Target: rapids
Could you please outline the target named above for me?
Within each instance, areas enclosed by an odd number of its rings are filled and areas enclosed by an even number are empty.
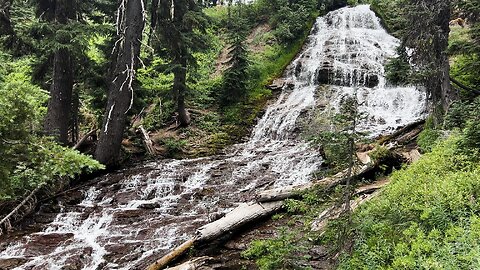
[[[73,194],[60,198],[58,206],[41,210],[44,214],[33,216],[34,229],[0,238],[0,268],[17,269],[141,269],[163,255],[176,245],[192,236],[197,228],[233,209],[238,203],[251,200],[256,190],[305,183],[311,180],[312,173],[319,169],[322,162],[320,155],[298,136],[298,120],[301,115],[318,107],[318,97],[329,100],[322,108],[325,112],[335,113],[342,98],[346,95],[356,95],[361,105],[360,109],[368,115],[361,123],[360,128],[374,136],[392,131],[424,116],[425,93],[413,87],[400,87],[387,86],[384,76],[384,65],[387,58],[394,56],[399,41],[390,35],[381,27],[379,20],[367,5],[339,9],[317,19],[303,50],[290,65],[283,78],[286,83],[280,95],[266,110],[246,142],[227,148],[226,154],[195,159],[177,160],[159,160],[99,177],[95,185],[84,189],[78,201]],[[329,91],[321,92],[320,84],[329,84]]]

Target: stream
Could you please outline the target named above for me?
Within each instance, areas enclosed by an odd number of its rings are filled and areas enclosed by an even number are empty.
[[[59,198],[58,205],[42,207],[39,214],[32,216],[31,229],[0,237],[0,269],[142,269],[182,242],[192,237],[196,229],[220,217],[234,208],[240,203],[252,200],[256,191],[311,181],[313,173],[320,168],[322,161],[321,155],[299,136],[299,119],[315,110],[333,115],[338,109],[341,99],[347,95],[355,95],[359,102],[361,111],[367,115],[358,126],[372,137],[392,132],[400,127],[424,117],[426,93],[414,87],[398,87],[388,86],[385,80],[384,64],[388,58],[394,56],[399,41],[387,33],[381,26],[379,20],[367,5],[340,9],[318,18],[302,51],[286,70],[284,77],[285,85],[277,99],[270,104],[246,141],[226,149],[226,154],[194,159],[176,160],[159,160],[101,176],[95,185]],[[329,85],[327,91],[319,85]]]

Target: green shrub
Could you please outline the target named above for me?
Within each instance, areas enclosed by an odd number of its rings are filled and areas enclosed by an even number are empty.
[[[182,153],[185,146],[187,142],[184,140],[178,140],[171,138],[167,138],[162,140],[164,145],[166,149],[166,156],[171,158],[178,157],[178,155]]]
[[[420,133],[418,137],[417,142],[421,150],[425,152],[430,152],[436,144],[441,136],[441,131],[435,129],[427,128]]]
[[[304,252],[306,248],[301,245],[297,242],[299,238],[300,234],[294,231],[287,232],[287,229],[283,229],[278,237],[274,239],[258,240],[253,241],[248,249],[242,253],[242,256],[249,259],[255,259],[260,270],[298,269],[302,269],[301,265],[310,258],[308,255],[300,256],[297,253]]]
[[[58,145],[48,138],[38,135],[42,127],[43,118],[46,111],[45,105],[48,98],[48,94],[30,82],[30,59],[22,59],[15,61],[8,59],[8,64],[0,68],[0,154],[1,158],[0,163],[0,200],[22,195],[28,190],[32,190],[41,183],[52,183],[61,177],[71,177],[86,170],[90,171],[104,168],[99,163],[86,156],[81,154],[77,151],[67,148]]]
[[[438,144],[418,162],[403,170],[395,172],[391,178],[391,183],[381,195],[363,206],[353,214],[353,227],[355,234],[355,243],[353,252],[342,259],[338,269],[478,269],[480,265],[479,257],[480,253],[480,204],[477,199],[480,195],[480,164],[471,161],[470,157],[458,153],[458,143],[461,136],[454,136]]]

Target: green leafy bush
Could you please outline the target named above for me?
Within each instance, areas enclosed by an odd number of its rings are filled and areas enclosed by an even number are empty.
[[[439,143],[419,161],[406,169],[395,172],[391,178],[392,182],[380,196],[363,206],[353,214],[353,227],[355,234],[355,243],[353,252],[342,259],[338,269],[478,269],[480,265],[479,257],[480,253],[480,204],[477,198],[480,196],[480,164],[471,161],[469,157],[458,152],[458,144],[461,136],[455,136]]]
[[[71,177],[86,170],[90,171],[103,168],[99,163],[86,156],[81,154],[77,151],[57,145],[53,141],[38,134],[41,129],[44,115],[46,111],[44,105],[48,98],[48,94],[36,86],[30,83],[30,59],[24,59],[13,61],[6,56],[9,64],[0,69],[0,154],[1,158],[0,163],[0,200],[14,197],[18,195],[23,195],[26,190],[30,190],[42,183],[52,183],[60,177]]]
[[[299,233],[293,231],[287,232],[285,228],[276,239],[257,240],[253,241],[248,249],[242,253],[242,256],[249,259],[255,259],[260,270],[296,269],[301,269],[301,264],[309,259],[309,255],[298,256],[298,253],[306,251],[304,246],[298,244]]]
[[[183,152],[183,147],[185,147],[186,143],[186,141],[184,140],[177,140],[173,138],[167,138],[162,140],[164,145],[166,149],[166,156],[171,158],[176,157],[181,153]]]
[[[427,128],[420,133],[418,137],[417,142],[420,148],[425,152],[430,152],[436,144],[441,136],[441,131],[435,129],[429,128]]]

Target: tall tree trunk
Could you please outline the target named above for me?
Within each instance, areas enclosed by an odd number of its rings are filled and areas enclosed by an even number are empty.
[[[442,50],[440,58],[441,60],[440,69],[441,81],[441,105],[444,112],[447,112],[449,107],[452,103],[457,97],[456,91],[453,88],[450,83],[450,67],[449,58],[447,53],[450,29],[449,22],[451,14],[451,4],[448,3],[451,1],[446,1],[447,3],[444,8],[440,12],[440,17],[439,15],[440,22],[440,26],[442,33],[441,44]]]
[[[14,33],[14,31],[11,23],[10,14],[10,10],[12,3],[13,0],[0,0],[0,36],[8,36],[13,37]]]
[[[55,137],[57,141],[63,144],[68,144],[68,133],[70,120],[72,99],[73,79],[73,71],[72,54],[67,48],[58,49],[54,54],[53,73],[53,81],[50,88],[50,97],[44,127],[46,134]],[[67,0],[57,0],[55,7],[55,21],[60,24],[67,24],[69,20],[74,19],[75,13],[74,2]]]
[[[187,57],[188,52],[184,40],[183,40],[181,31],[185,30],[184,21],[184,17],[189,8],[189,3],[185,0],[174,0],[174,5],[173,22],[177,31],[175,34],[175,40],[173,43],[173,63],[175,67],[174,72],[174,79],[173,90],[177,99],[177,107],[178,121],[180,126],[188,126],[190,123],[190,117],[185,107],[185,96],[187,89],[186,83],[187,69]]]
[[[191,120],[189,114],[186,109],[185,104],[185,96],[187,88],[186,85],[187,62],[185,54],[181,52],[185,49],[181,49],[179,54],[178,59],[174,60],[174,64],[176,67],[174,70],[174,83],[173,85],[174,93],[176,93],[177,99],[177,107],[178,121],[180,126],[188,126]]]
[[[451,86],[449,72],[450,74],[450,66],[447,52],[449,33],[450,32],[449,21],[451,13],[451,7],[449,1],[443,1],[436,5],[438,5],[436,24],[439,30],[432,48],[434,54],[435,74],[428,80],[430,81],[427,86],[431,92],[433,116],[435,120],[441,121],[445,112],[448,111],[449,106],[456,98],[456,93]]]
[[[150,18],[151,16],[150,25],[150,32],[149,32],[147,44],[150,45],[151,45],[151,41],[153,36],[154,31],[155,32],[158,19],[158,14],[159,0],[152,0]]]
[[[131,107],[133,100],[133,87],[136,71],[139,61],[141,42],[144,25],[143,8],[143,0],[122,0],[118,9],[117,32],[119,39],[116,44],[116,63],[113,76],[113,80],[110,86],[106,110],[105,112],[101,131],[95,154],[96,159],[100,162],[106,165],[114,165],[118,162],[124,130],[126,126],[127,116],[127,112]]]

